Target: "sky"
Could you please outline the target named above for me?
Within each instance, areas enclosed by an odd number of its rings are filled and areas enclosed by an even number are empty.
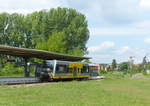
[[[34,11],[38,11],[44,9],[49,9],[53,8],[62,7],[73,8],[82,13],[85,14],[88,21],[88,26],[90,33],[90,37],[88,42],[87,45],[89,53],[87,56],[92,57],[92,61],[98,63],[111,63],[112,59],[116,59],[118,63],[124,61],[128,61],[130,56],[133,56],[135,61],[133,62],[138,63],[142,62],[143,57],[147,54],[149,54],[147,57],[150,59],[150,12],[149,14],[150,8],[150,0],[0,0],[0,12],[6,12],[13,13],[15,12],[25,14],[31,13]]]

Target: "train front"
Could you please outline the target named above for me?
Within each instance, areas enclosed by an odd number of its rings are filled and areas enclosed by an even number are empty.
[[[101,76],[100,75],[100,65],[99,64],[91,63],[89,64],[89,68],[90,78],[88,79],[103,79],[105,77]]]

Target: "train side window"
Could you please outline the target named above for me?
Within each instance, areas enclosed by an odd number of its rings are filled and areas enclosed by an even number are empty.
[[[68,70],[67,65],[63,65],[57,64],[56,69],[56,73],[67,73]]]
[[[88,67],[87,66],[83,66],[82,70],[81,68],[81,73],[88,73]]]
[[[68,72],[71,73],[73,73],[73,68],[69,68]]]

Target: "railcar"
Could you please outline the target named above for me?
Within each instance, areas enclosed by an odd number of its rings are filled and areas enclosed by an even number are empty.
[[[94,64],[83,63],[77,62],[64,61],[52,60],[46,60],[44,63],[40,64],[36,67],[36,72],[35,70],[36,74],[35,72],[36,77],[40,77],[42,81],[43,80],[47,80],[50,81],[56,80],[75,79],[87,79],[92,76],[99,76],[99,74],[98,65]]]

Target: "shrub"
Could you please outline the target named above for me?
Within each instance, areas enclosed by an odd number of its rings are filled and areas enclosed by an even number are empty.
[[[19,67],[15,66],[15,63],[6,63],[3,69],[2,67],[0,71],[0,76],[16,76],[14,75],[18,76],[22,74],[23,74],[24,67],[23,69],[23,67]]]

